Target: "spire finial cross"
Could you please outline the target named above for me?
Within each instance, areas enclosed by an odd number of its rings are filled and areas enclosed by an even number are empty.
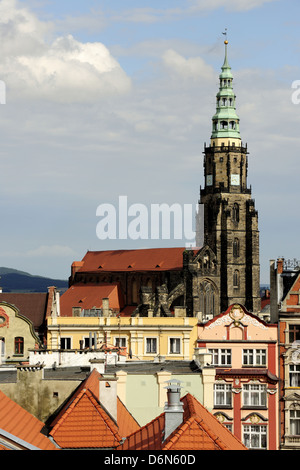
[[[225,40],[224,43],[227,44],[228,43],[227,34],[227,28],[225,28],[225,32],[223,32],[221,33],[225,36]]]

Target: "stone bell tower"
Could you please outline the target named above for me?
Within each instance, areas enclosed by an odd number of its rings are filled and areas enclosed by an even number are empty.
[[[258,215],[247,182],[248,153],[247,146],[242,143],[239,126],[239,118],[236,112],[236,97],[233,90],[233,76],[228,62],[227,53],[228,40],[225,40],[225,58],[219,78],[219,90],[216,96],[216,111],[212,119],[212,132],[209,146],[204,146],[204,174],[205,182],[204,189],[200,189],[200,203],[204,209],[204,245],[209,246],[215,254],[220,278],[218,295],[220,303],[220,311],[224,311],[230,305],[238,302],[254,313],[260,311],[260,279]]]

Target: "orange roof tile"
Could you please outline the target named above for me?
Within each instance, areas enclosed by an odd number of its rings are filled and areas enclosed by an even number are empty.
[[[101,376],[95,368],[90,375],[80,385],[56,417],[51,424],[52,429],[50,434],[58,445],[63,448],[115,448],[120,442],[122,438],[139,429],[139,425],[132,416],[118,397],[117,400],[117,424],[103,408],[99,402],[99,379]]]
[[[183,253],[186,249],[176,247],[174,248],[165,248],[145,249],[127,250],[105,251],[88,251],[82,260],[83,263],[78,272],[94,272],[127,271],[155,271],[178,270],[182,269],[183,263]]]
[[[117,401],[117,424],[119,429],[119,433],[122,437],[126,437],[141,428],[137,422],[120,399],[118,396]]]
[[[119,283],[114,283],[108,284],[104,283],[98,284],[89,284],[79,283],[70,287],[67,291],[63,293],[60,299],[60,308],[61,316],[72,316],[72,307],[79,307],[82,309],[102,308],[102,298],[109,298],[109,307],[118,311],[123,308],[124,302]]]
[[[184,407],[183,423],[163,442],[164,436],[165,414],[163,413],[139,430],[129,436],[124,443],[117,448],[119,450],[246,450],[247,448],[201,404],[191,395],[187,394],[182,399]]]
[[[0,390],[0,428],[20,439],[42,450],[54,450],[58,448],[41,432],[45,424],[39,420],[8,397]]]
[[[117,426],[104,410],[91,392],[84,388],[76,397],[56,424],[51,431],[50,434],[58,445],[62,448],[112,448],[117,446],[121,440]]]

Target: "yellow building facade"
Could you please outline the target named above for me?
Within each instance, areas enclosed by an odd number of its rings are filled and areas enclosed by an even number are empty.
[[[0,364],[12,364],[29,360],[28,359],[28,350],[36,348],[40,345],[40,341],[35,333],[33,323],[26,317],[20,313],[17,307],[6,302],[0,302]]]
[[[119,317],[115,316],[107,317],[86,317],[80,316],[64,317],[56,316],[48,317],[47,330],[47,350],[66,350],[99,349],[115,347],[120,349],[121,354],[127,355],[127,360],[147,360],[152,361],[159,356],[169,360],[192,360],[197,338],[197,318],[193,317]]]

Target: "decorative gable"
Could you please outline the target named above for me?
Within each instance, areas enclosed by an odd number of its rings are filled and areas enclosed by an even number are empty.
[[[215,317],[206,323],[201,325],[202,327],[199,331],[199,339],[212,339],[212,338],[220,340],[245,340],[268,339],[266,333],[269,328],[265,322],[255,315],[248,312],[241,304],[234,304],[229,307],[226,312]]]

